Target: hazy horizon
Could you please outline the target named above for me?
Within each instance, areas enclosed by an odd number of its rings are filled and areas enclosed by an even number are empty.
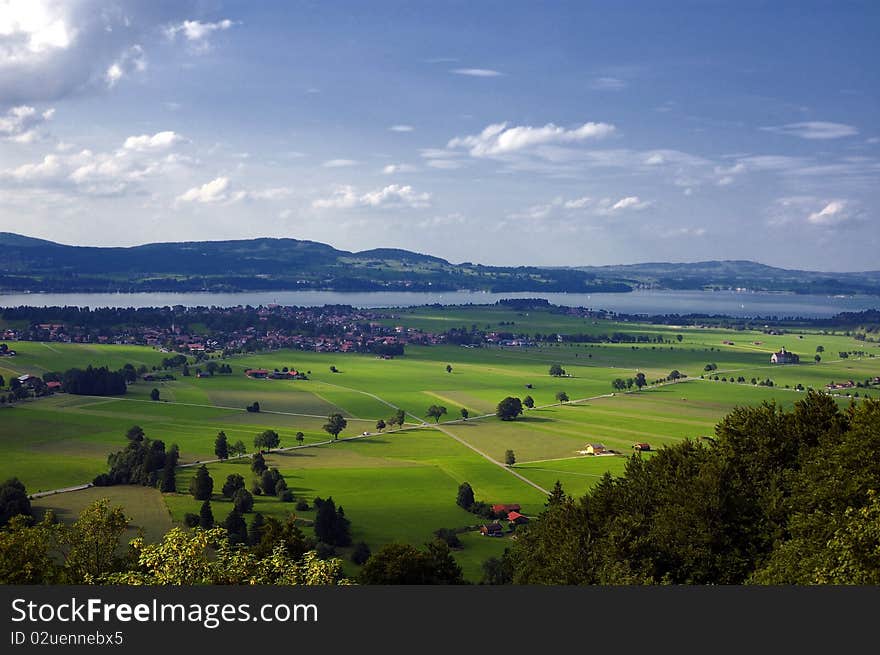
[[[162,242],[283,238],[317,241],[347,251],[396,248],[489,265],[586,266],[745,259],[781,268],[835,272],[876,271],[880,240],[880,68],[880,5],[872,2],[829,3],[553,3],[341,3],[202,1],[175,2],[11,0],[0,15],[0,230],[76,245],[125,246]]]

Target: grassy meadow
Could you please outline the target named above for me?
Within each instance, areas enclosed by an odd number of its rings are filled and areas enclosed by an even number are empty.
[[[385,360],[362,354],[319,353],[287,350],[230,357],[233,374],[204,378],[178,376],[175,381],[132,384],[126,395],[112,398],[58,395],[0,407],[0,478],[19,477],[31,493],[86,483],[106,469],[107,454],[125,447],[125,430],[137,423],[150,438],[179,445],[182,465],[206,461],[214,482],[213,512],[222,521],[232,506],[218,494],[227,475],[239,472],[250,481],[249,461],[212,462],[215,435],[221,430],[252,448],[255,435],[271,427],[281,435],[281,448],[296,446],[295,433],[304,432],[304,447],[270,453],[266,462],[282,472],[297,501],[331,496],[352,522],[352,537],[375,550],[388,541],[427,542],[435,529],[476,527],[479,519],[454,504],[459,483],[469,481],[479,501],[520,504],[530,517],[541,511],[548,491],[558,479],[570,495],[581,496],[606,473],[621,475],[634,442],[649,442],[654,449],[688,438],[711,435],[717,422],[734,407],[772,401],[789,406],[799,398],[795,385],[822,389],[828,382],[880,376],[880,347],[843,335],[804,330],[779,336],[754,332],[616,323],[541,312],[521,312],[500,308],[427,308],[404,309],[386,323],[433,330],[472,326],[535,333],[624,333],[663,336],[663,343],[615,344],[553,344],[529,348],[406,347],[406,356]],[[0,359],[0,375],[40,374],[90,364],[118,368],[125,364],[157,366],[166,355],[150,347],[14,342],[17,357]],[[94,498],[106,495],[123,506],[152,539],[201,505],[186,494],[114,487],[51,495],[33,501],[38,509],[52,508],[67,520]],[[467,531],[457,556],[469,579],[478,580],[482,560],[502,552],[510,537],[492,540]],[[649,381],[666,377],[673,368],[688,376],[685,381],[625,393],[613,392],[611,381],[644,372]],[[311,372],[305,381],[253,380],[243,375],[246,368],[285,366]],[[532,396],[537,406],[513,422],[495,418],[494,408],[504,396]],[[254,510],[283,519],[296,505],[258,495]],[[376,420],[388,418],[398,406],[407,412],[407,429],[377,433]],[[349,423],[336,443],[321,428],[331,412],[343,413]],[[770,353],[784,346],[801,355],[801,365],[769,365]],[[577,454],[589,443],[602,443],[622,455],[596,457]],[[424,413],[432,403],[448,407],[437,430]],[[774,380],[773,388],[730,382],[739,377]],[[178,470],[178,489],[185,491],[195,467]],[[561,364],[569,375],[555,379],[547,373],[551,363]],[[507,450],[514,450],[516,462],[509,470],[502,465]],[[314,510],[295,512],[308,529]],[[711,379],[699,379],[708,363],[717,364]],[[865,356],[840,359],[838,352],[865,351]],[[563,390],[573,402],[559,405],[554,397]],[[244,407],[258,400],[260,413],[245,412]],[[819,364],[812,360],[818,345],[824,347]],[[160,401],[149,400],[153,387],[160,390]],[[469,409],[470,419],[461,421],[461,408]],[[880,389],[857,390],[878,397]]]

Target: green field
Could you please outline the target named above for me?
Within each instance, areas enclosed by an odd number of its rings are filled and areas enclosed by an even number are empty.
[[[150,438],[179,445],[182,464],[212,460],[214,439],[219,430],[252,448],[254,436],[269,427],[280,433],[282,448],[298,445],[293,436],[302,430],[306,448],[271,453],[267,462],[281,471],[297,500],[332,496],[351,521],[354,541],[364,540],[373,550],[390,541],[429,542],[435,529],[477,526],[477,518],[454,504],[459,483],[469,481],[479,499],[491,503],[520,503],[528,516],[541,512],[548,491],[558,479],[570,495],[582,495],[606,473],[621,475],[634,442],[648,442],[655,449],[682,439],[711,435],[718,420],[735,407],[773,400],[788,407],[798,399],[797,384],[820,389],[833,380],[864,380],[880,374],[880,347],[844,335],[802,331],[775,337],[758,332],[614,323],[540,312],[525,313],[495,308],[405,309],[387,324],[432,329],[477,325],[535,333],[628,333],[663,337],[664,343],[614,344],[552,344],[529,348],[407,347],[405,356],[387,360],[359,354],[327,354],[290,350],[231,357],[232,375],[210,378],[182,377],[170,382],[132,384],[126,396],[110,398],[59,395],[0,407],[0,442],[6,455],[0,463],[0,477],[18,476],[32,493],[85,483],[106,469],[107,454],[125,446],[125,430],[138,423]],[[158,365],[166,355],[148,347],[15,342],[16,357],[0,359],[0,372],[6,379],[27,372],[37,374],[90,364],[120,367],[125,363]],[[47,496],[34,503],[40,508],[52,507],[68,519],[93,496],[111,495],[152,538],[201,504],[186,495],[114,488]],[[464,534],[465,549],[455,552],[470,579],[479,579],[482,560],[501,553],[507,540]],[[650,382],[675,369],[688,376],[685,381],[612,395],[611,381],[644,372]],[[501,397],[533,395],[537,406],[512,423],[500,421],[492,414]],[[307,381],[252,380],[242,375],[245,368],[285,366],[312,371]],[[251,476],[246,461],[208,463],[217,494],[229,472]],[[407,411],[407,429],[376,434],[375,420],[389,417],[397,406]],[[340,412],[349,420],[339,442],[330,444],[322,426],[330,412]],[[255,511],[284,518],[295,507],[273,498],[256,497]],[[783,346],[802,355],[800,366],[769,365],[769,354]],[[578,455],[588,443],[602,443],[620,455],[600,457]],[[423,415],[431,403],[449,408],[437,430]],[[721,381],[741,377],[774,380],[773,388]],[[217,495],[213,502],[215,518],[222,520],[232,506]],[[562,364],[569,376],[554,379],[547,372],[551,363]],[[178,472],[178,488],[185,492],[193,467]],[[512,449],[517,461],[510,471],[497,464]],[[719,380],[700,378],[707,363],[714,363]],[[574,401],[560,406],[554,397],[562,390]],[[865,356],[840,359],[840,351],[865,351]],[[243,408],[258,400],[262,412],[250,413]],[[820,364],[812,360],[818,345],[825,347]],[[160,389],[160,402],[148,399],[152,387]],[[880,389],[857,389],[864,395],[880,396]],[[460,421],[460,408],[468,408],[471,419]],[[307,510],[298,517],[308,522],[314,514]]]

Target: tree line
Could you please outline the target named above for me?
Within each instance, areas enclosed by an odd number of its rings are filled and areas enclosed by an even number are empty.
[[[682,442],[662,449],[652,457],[633,454],[621,478],[604,477],[592,491],[577,500],[566,495],[558,482],[540,516],[518,532],[518,538],[503,557],[489,562],[485,571],[492,581],[525,584],[880,584],[880,460],[873,455],[880,449],[880,401],[868,400],[842,409],[826,394],[810,392],[788,412],[773,403],[735,409],[717,425],[714,437]]]

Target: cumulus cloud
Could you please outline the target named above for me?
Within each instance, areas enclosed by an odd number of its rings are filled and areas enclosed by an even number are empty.
[[[132,150],[140,152],[151,151],[165,150],[184,140],[181,136],[173,131],[163,131],[150,135],[130,136],[124,141],[123,148],[127,150]]]
[[[573,129],[568,129],[549,123],[541,127],[525,126],[508,126],[507,122],[488,125],[480,134],[454,138],[447,143],[448,149],[465,148],[472,157],[489,157],[509,154],[542,145],[577,143],[592,139],[599,139],[614,133],[616,128],[612,124],[589,122]]]
[[[829,225],[841,222],[848,218],[847,205],[846,201],[835,200],[827,203],[820,211],[811,213],[807,218],[808,222],[815,225]]]
[[[69,144],[57,144],[57,152],[44,156],[42,160],[17,166],[0,171],[0,186],[31,187],[63,193],[96,196],[119,195],[126,193],[145,193],[143,183],[149,179],[178,172],[191,164],[189,159],[168,150],[181,139],[174,132],[160,133],[150,136],[130,137],[118,149],[105,152],[96,152],[89,149],[74,150]]]
[[[817,140],[834,139],[844,137],[858,135],[858,130],[854,127],[849,125],[838,123],[822,121],[809,121],[788,124],[780,126],[772,126],[760,128],[761,130],[813,140]]]
[[[213,203],[224,202],[230,200],[230,196],[227,192],[231,181],[228,177],[222,176],[214,179],[200,186],[191,188],[179,196],[176,201],[188,203],[194,202],[201,203]]]
[[[492,69],[470,68],[459,68],[450,70],[451,73],[466,76],[487,78],[488,77],[496,77],[504,75],[500,72]]]
[[[1,0],[0,5],[0,104],[17,105],[58,99],[69,95],[114,87],[131,74],[146,69],[148,44],[160,37],[163,26],[177,25],[199,5],[193,0],[181,0],[172,3],[140,2],[136,0],[117,0],[111,4],[101,0]]]
[[[51,119],[54,114],[55,110],[50,108],[41,112],[31,106],[21,105],[9,109],[6,114],[0,117],[0,137],[18,142],[27,143],[37,139],[37,129],[47,121]]]
[[[336,189],[331,197],[314,200],[312,206],[318,209],[349,209],[358,207],[389,208],[397,207],[422,208],[430,206],[431,194],[427,193],[418,193],[409,185],[402,186],[397,184],[392,184],[380,189],[358,194],[352,186],[343,186]]]

